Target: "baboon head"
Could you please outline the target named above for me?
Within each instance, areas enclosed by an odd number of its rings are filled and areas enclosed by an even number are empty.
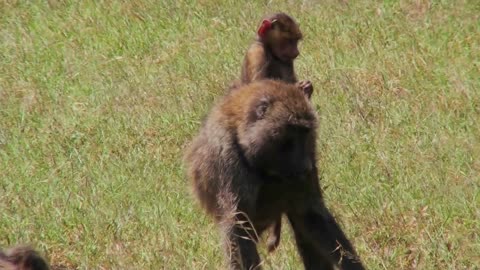
[[[268,83],[256,84],[246,88],[244,92],[245,104],[245,117],[238,126],[237,131],[239,145],[249,165],[269,175],[288,177],[308,172],[313,168],[316,131],[316,116],[306,95],[295,86],[274,81],[268,81]],[[236,93],[242,93],[241,89]],[[254,94],[245,93],[249,91]]]

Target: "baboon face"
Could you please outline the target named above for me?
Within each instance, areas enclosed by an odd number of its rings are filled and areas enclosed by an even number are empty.
[[[266,96],[251,104],[246,125],[240,137],[240,143],[244,150],[245,156],[249,164],[266,173],[272,175],[285,177],[289,177],[309,172],[313,167],[313,159],[311,154],[314,150],[315,140],[315,116],[311,107],[307,100],[299,90],[295,89],[293,94],[289,94],[290,99],[279,99],[274,96]]]
[[[298,43],[302,38],[302,34],[297,23],[291,17],[284,13],[277,13],[263,20],[258,32],[260,38],[271,50],[274,56],[284,62],[292,62],[299,54]]]

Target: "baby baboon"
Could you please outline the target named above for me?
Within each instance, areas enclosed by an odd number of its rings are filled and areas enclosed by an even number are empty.
[[[3,270],[48,270],[50,269],[46,261],[34,250],[30,247],[26,246],[19,246],[8,250],[5,252],[0,252],[0,269]]]
[[[245,56],[241,72],[241,80],[234,83],[233,89],[237,85],[246,84],[255,81],[265,79],[274,79],[281,80],[285,82],[295,84],[305,92],[310,97],[313,91],[313,87],[310,81],[303,81],[297,82],[297,78],[294,69],[294,61],[299,54],[298,43],[303,36],[298,25],[293,18],[284,13],[276,13],[264,18],[257,31],[257,35],[256,39],[249,48]]]
[[[296,243],[306,269],[332,269],[338,264],[344,269],[364,269],[351,244],[324,204],[317,174],[315,151],[316,129],[316,115],[308,99],[308,93],[300,91],[296,86],[277,81],[265,80],[243,86],[237,91],[233,91],[214,107],[202,127],[199,135],[195,138],[186,155],[186,160],[188,175],[192,181],[194,191],[202,207],[214,217],[224,235],[227,255],[230,269],[260,269],[260,260],[256,245],[260,234],[279,220],[283,214],[287,216],[295,235]]]

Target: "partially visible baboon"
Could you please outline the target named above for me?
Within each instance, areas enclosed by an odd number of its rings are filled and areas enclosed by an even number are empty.
[[[293,18],[284,13],[276,13],[264,18],[257,31],[257,35],[256,39],[250,46],[246,53],[242,67],[240,81],[235,82],[233,88],[242,84],[247,84],[254,81],[265,79],[274,79],[281,80],[285,82],[295,84],[305,92],[310,97],[313,91],[313,87],[310,81],[302,81],[298,82],[294,69],[294,61],[299,54],[298,43],[303,36],[298,25]]]
[[[188,175],[192,181],[194,191],[201,205],[207,213],[213,216],[221,229],[225,240],[225,247],[230,269],[260,269],[260,260],[256,245],[260,235],[268,228],[274,225],[285,213],[295,234],[296,243],[306,269],[333,269],[336,264],[345,269],[363,269],[353,247],[324,204],[317,174],[315,147],[317,122],[315,113],[308,99],[308,94],[298,90],[296,86],[277,81],[265,80],[246,85],[237,90],[231,92],[213,108],[202,127],[199,134],[193,141],[185,156]]]
[[[0,269],[3,270],[48,270],[50,269],[47,262],[35,250],[30,247],[26,246],[19,246],[8,250],[5,252],[0,252]]]

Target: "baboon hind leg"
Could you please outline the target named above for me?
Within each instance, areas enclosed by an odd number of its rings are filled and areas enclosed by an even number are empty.
[[[237,221],[237,224],[232,224],[225,230],[225,247],[228,259],[229,269],[232,270],[261,270],[261,262],[256,245],[257,245],[258,238],[253,228],[245,223],[241,224]]]
[[[279,246],[280,240],[282,221],[280,216],[275,222],[274,224],[270,226],[269,231],[269,235],[267,241],[267,246],[268,252],[272,252],[275,251],[278,246]]]

